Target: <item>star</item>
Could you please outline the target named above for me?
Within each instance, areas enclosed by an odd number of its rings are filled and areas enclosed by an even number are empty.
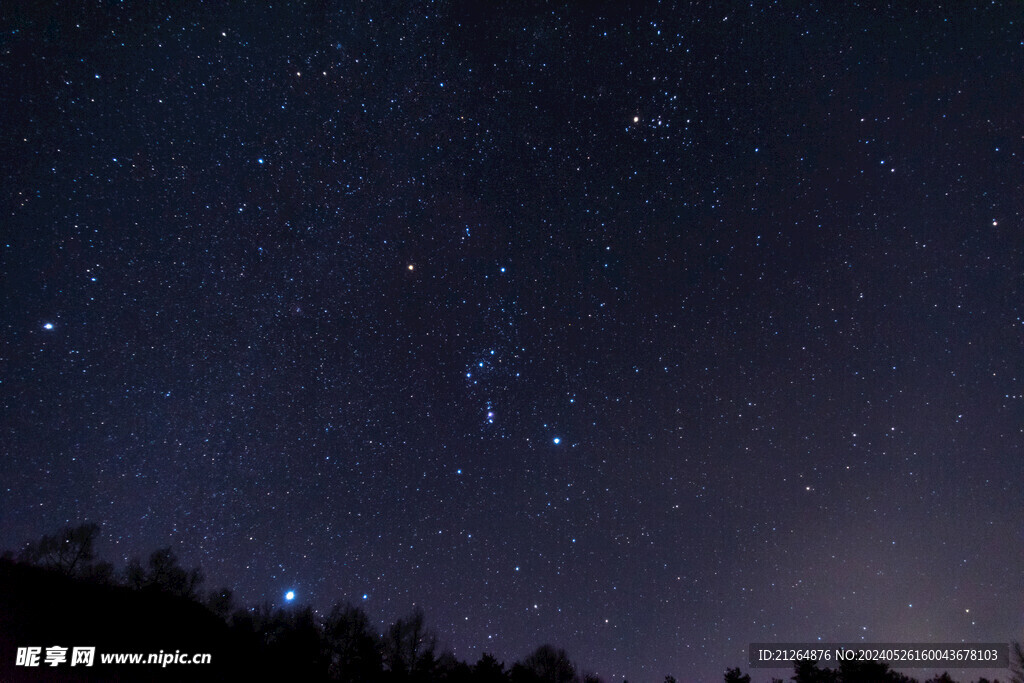
[[[43,325],[44,329],[49,331],[54,329],[54,324],[48,322]]]
[[[291,590],[290,590],[285,593],[285,600],[290,602],[294,600],[296,596],[295,592]]]

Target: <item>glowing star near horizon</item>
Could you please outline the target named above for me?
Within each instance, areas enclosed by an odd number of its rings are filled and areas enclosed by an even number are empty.
[[[291,590],[290,590],[285,593],[285,600],[290,602],[294,600],[295,598],[295,592]]]

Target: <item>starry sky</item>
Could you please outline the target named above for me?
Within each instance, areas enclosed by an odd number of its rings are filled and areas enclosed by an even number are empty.
[[[319,609],[350,599],[388,623],[417,605],[455,654],[474,661],[484,649],[509,662],[550,641],[609,680],[716,679],[727,666],[745,667],[748,642],[1003,640],[1024,637],[1024,386],[1023,380],[1024,6],[1017,2],[888,3],[755,2],[515,3],[500,12],[475,2],[154,3],[13,3],[3,6],[0,42],[0,253],[1,547],[15,547],[71,522],[98,521],[105,529],[100,554],[119,564],[167,544],[246,604],[283,601],[286,590]]]

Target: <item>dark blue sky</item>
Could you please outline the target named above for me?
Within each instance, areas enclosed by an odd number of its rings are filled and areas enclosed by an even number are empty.
[[[1015,2],[886,5],[882,3],[524,3],[507,12],[481,11],[477,3],[316,3],[314,9],[291,4],[129,3],[76,6],[21,2],[3,8],[0,40],[2,273],[0,547],[15,547],[67,523],[102,522],[104,555],[119,563],[167,544],[248,603],[282,600],[287,589],[319,608],[356,599],[381,622],[421,605],[444,642],[472,661],[485,649],[508,662],[549,641],[610,680],[716,680],[727,666],[744,666],[750,641],[1004,641],[1024,635],[1022,261],[1024,6]]]

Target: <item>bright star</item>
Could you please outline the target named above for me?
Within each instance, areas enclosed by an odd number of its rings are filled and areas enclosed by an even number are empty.
[[[54,329],[54,325],[53,324],[48,322],[43,325],[44,329],[48,330],[52,330]]]
[[[290,590],[286,592],[285,596],[284,596],[286,601],[293,601],[295,598],[295,592]]]
[[[559,445],[561,442],[561,438],[559,437],[555,437],[553,438],[553,442],[555,445]]]

